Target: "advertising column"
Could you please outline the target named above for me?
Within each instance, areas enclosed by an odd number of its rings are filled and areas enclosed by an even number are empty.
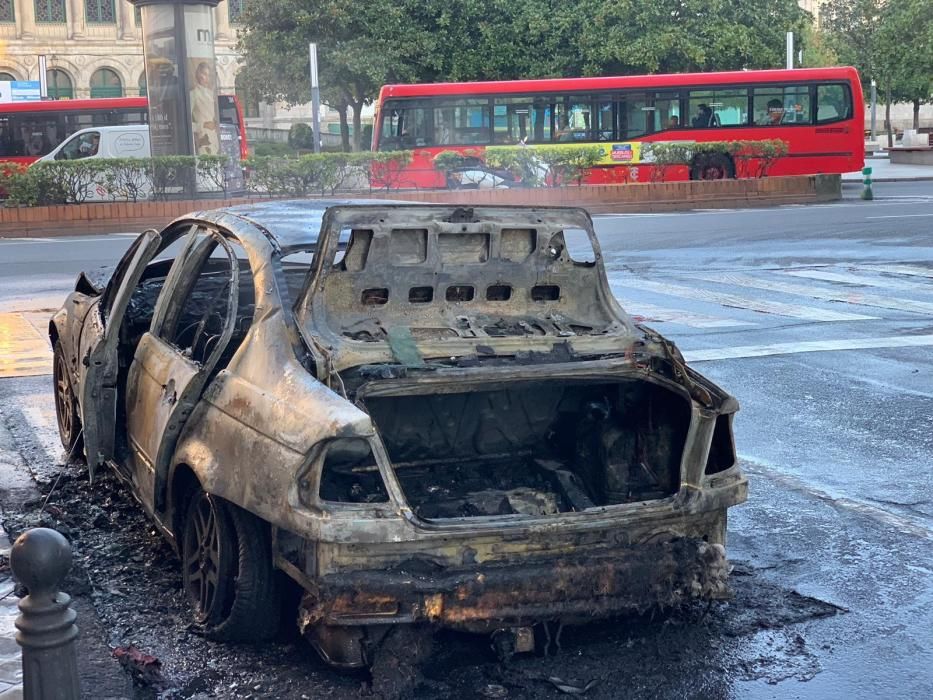
[[[219,0],[129,0],[141,9],[143,45],[147,82],[151,149],[153,157],[179,155],[216,155],[220,153],[219,121],[214,43],[213,10]],[[194,177],[190,182],[179,187],[190,192],[195,188]]]

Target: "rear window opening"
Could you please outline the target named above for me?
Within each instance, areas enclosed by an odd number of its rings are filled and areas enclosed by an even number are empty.
[[[361,295],[361,303],[368,306],[375,305],[383,305],[388,302],[389,294],[389,290],[386,288],[367,288],[369,289],[364,289]]]
[[[422,519],[442,519],[508,515],[545,516],[597,507],[659,499],[674,495],[680,489],[680,464],[690,419],[689,400],[652,383],[623,380],[611,382],[552,381],[516,383],[503,388],[425,395],[367,398],[365,404],[380,432],[396,474],[410,505]]]

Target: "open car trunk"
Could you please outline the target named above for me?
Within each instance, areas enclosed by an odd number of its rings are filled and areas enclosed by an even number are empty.
[[[380,433],[409,504],[422,519],[442,519],[508,515],[543,516],[609,505],[660,499],[674,495],[680,489],[681,461],[691,415],[689,399],[666,388],[641,379],[583,380],[550,379],[546,378],[470,387],[455,385],[423,394],[369,396],[364,402]]]

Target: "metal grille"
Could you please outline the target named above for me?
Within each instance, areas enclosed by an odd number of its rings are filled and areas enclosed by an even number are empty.
[[[88,23],[115,23],[115,13],[114,0],[86,0],[86,18]]]
[[[228,0],[228,11],[229,21],[232,23],[238,23],[244,8],[245,0]]]
[[[14,1],[12,0],[0,0],[0,23],[11,23],[15,22]]]
[[[64,23],[66,20],[66,5],[65,0],[35,0],[35,14],[37,22],[52,23]]]

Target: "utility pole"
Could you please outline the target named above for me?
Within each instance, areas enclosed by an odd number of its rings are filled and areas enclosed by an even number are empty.
[[[786,32],[786,68],[789,70],[794,68],[794,36],[793,32]]]
[[[44,100],[48,98],[47,64],[47,57],[41,54],[38,58],[38,65],[40,89],[40,99]]]
[[[316,43],[309,43],[310,67],[311,92],[312,102],[312,123],[314,146],[314,152],[319,153],[321,149],[320,120],[319,112],[320,108],[320,95],[318,75],[317,48]]]
[[[877,96],[877,86],[876,82],[873,78],[870,83],[871,89],[870,125],[870,139],[874,142],[876,138],[876,118]]]

